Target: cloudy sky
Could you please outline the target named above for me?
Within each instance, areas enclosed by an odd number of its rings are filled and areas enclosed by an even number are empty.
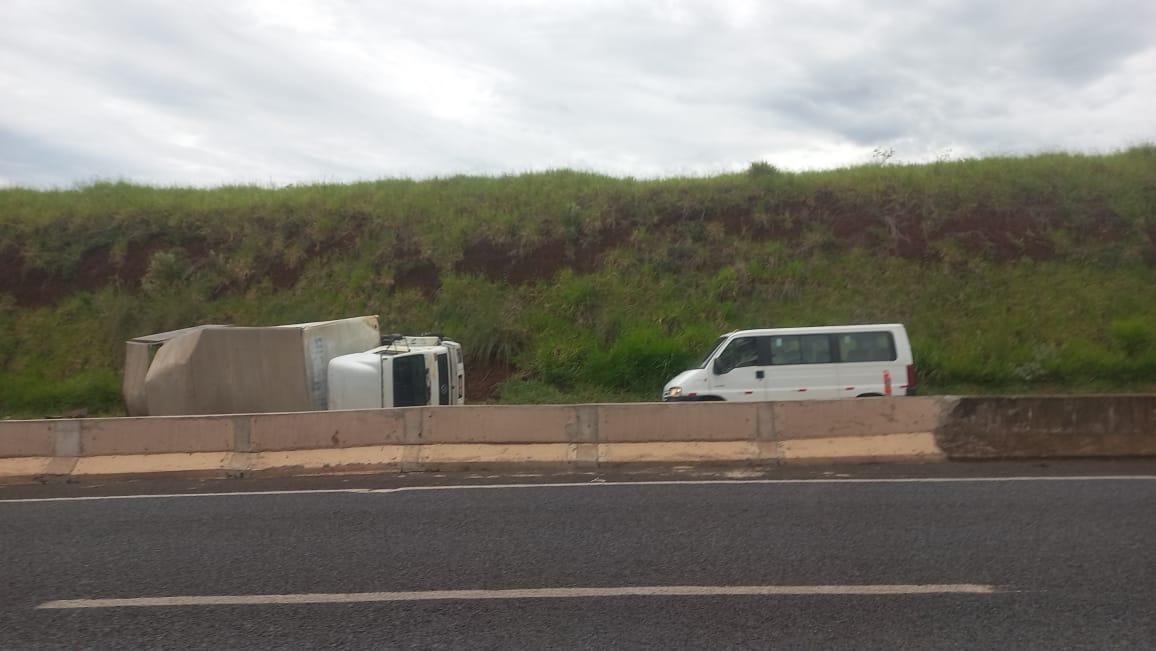
[[[1151,0],[958,0],[869,2],[850,0],[702,1],[450,0],[4,0],[0,16],[0,185],[68,186],[100,179],[125,179],[165,185],[269,184],[478,173],[491,174],[564,167],[644,177],[720,172],[761,160],[789,169],[825,168],[869,161],[875,148],[895,150],[895,159],[912,161],[1046,150],[1105,151],[1156,140],[1156,3]]]

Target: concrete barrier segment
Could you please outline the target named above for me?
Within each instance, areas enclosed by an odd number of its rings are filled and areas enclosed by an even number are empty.
[[[53,457],[78,457],[82,454],[81,429],[81,420],[57,420],[52,423]]]
[[[598,415],[597,438],[600,443],[710,441],[754,441],[758,435],[759,404],[754,403],[688,402],[673,403],[601,404],[595,406]]]
[[[577,441],[587,423],[580,421],[577,410],[570,406],[522,406],[467,405],[450,407],[422,407],[423,422],[420,442],[430,444],[481,443],[567,443]]]
[[[402,416],[404,424],[403,437],[403,442],[407,444],[416,444],[421,443],[424,435],[425,416],[423,407],[412,407],[397,410]]]
[[[775,441],[778,437],[775,427],[775,419],[774,404],[769,402],[756,403],[756,428],[755,439],[761,441]]]
[[[78,455],[83,457],[137,454],[216,452],[232,451],[234,447],[234,419],[230,417],[211,416],[207,417],[177,417],[165,418],[157,417],[102,419],[88,419],[75,421],[79,439]]]
[[[774,435],[779,440],[883,435],[887,434],[934,431],[939,422],[943,404],[941,399],[936,397],[903,397],[899,398],[872,398],[855,400],[782,402],[769,403],[773,416]]]
[[[575,419],[571,428],[568,424],[567,433],[570,440],[577,444],[592,444],[597,442],[599,437],[599,414],[597,405],[577,405],[573,407],[575,414]]]
[[[44,457],[51,456],[54,451],[53,421],[36,420],[38,421],[8,421],[0,422],[0,459],[23,457]]]
[[[937,433],[938,443],[950,459],[1101,457],[1129,457],[1156,456],[1156,395],[1115,395],[1111,396],[1067,396],[961,397],[950,402]]]
[[[366,447],[377,445],[398,445],[407,441],[407,414],[397,410],[380,410],[326,411],[255,415],[244,417],[248,425],[249,450],[257,452],[287,450]],[[412,412],[420,417],[420,410]],[[238,447],[236,451],[245,451]]]
[[[247,415],[231,417],[233,433],[233,440],[232,451],[240,453],[247,452],[252,450],[252,417]]]

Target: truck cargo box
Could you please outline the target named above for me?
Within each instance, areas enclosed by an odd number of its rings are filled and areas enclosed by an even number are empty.
[[[128,364],[132,363],[131,375],[136,378],[147,354],[140,347],[148,337],[130,341],[126,354],[126,403],[132,415],[171,415],[274,412],[324,410],[328,408],[327,372],[329,361],[335,357],[372,348],[381,342],[376,315],[320,322],[262,327],[203,326],[175,333],[165,338],[148,364],[142,393],[135,378],[131,393]]]

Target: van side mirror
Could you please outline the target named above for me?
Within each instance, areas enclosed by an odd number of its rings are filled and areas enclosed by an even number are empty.
[[[713,373],[716,375],[721,375],[726,373],[730,369],[726,369],[722,363],[720,358],[716,358],[712,364]]]

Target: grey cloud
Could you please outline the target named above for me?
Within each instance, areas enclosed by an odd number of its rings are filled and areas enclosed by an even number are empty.
[[[1154,46],[1156,6],[1144,0],[1131,0],[1112,2],[1082,2],[1062,1],[1040,6],[1029,3],[1006,3],[996,0],[992,2],[961,3],[932,18],[940,18],[938,38],[933,42],[964,56],[976,65],[1019,72],[1025,76],[1036,75],[1063,83],[1081,85],[1106,74],[1123,59]]]
[[[814,57],[802,64],[808,69],[801,83],[770,89],[759,98],[760,106],[802,124],[823,129],[865,146],[908,138],[926,142],[964,137],[979,149],[1007,146],[1002,127],[1021,98],[1032,98],[1045,113],[1055,108],[1047,104],[1056,94],[1078,99],[1079,89],[1116,70],[1123,59],[1153,46],[1154,10],[1137,6],[1139,16],[1152,16],[1152,21],[1136,23],[1136,13],[1108,14],[1093,22],[1087,8],[1068,9],[1058,2],[1053,13],[1018,15],[1026,10],[967,4],[939,13],[914,9],[881,34],[867,35],[862,49],[837,58]],[[990,136],[965,131],[960,124],[976,120],[989,123]],[[1151,96],[1151,85],[1139,89]]]
[[[126,177],[145,170],[127,167],[113,157],[100,156],[33,134],[13,131],[0,126],[0,178],[34,186],[66,186],[79,182],[86,182],[109,178],[108,170],[118,166]]]
[[[520,171],[565,166],[644,176],[719,170],[768,156],[781,166],[861,163],[875,146],[897,145],[898,155],[917,157],[947,147],[980,154],[1062,147],[1111,148],[1155,137],[1156,123],[1130,110],[1156,101],[1156,76],[1136,66],[1137,57],[1156,57],[1156,5],[1128,0],[1104,3],[1058,0],[1045,8],[999,2],[879,3],[751,3],[742,11],[712,2],[523,3],[519,2],[287,2],[249,11],[247,2],[218,0],[172,5],[141,2],[93,3],[44,0],[23,5],[0,31],[0,56],[22,63],[0,73],[0,129],[5,130],[3,175],[21,184],[67,183],[96,175],[166,183],[284,182]],[[317,12],[294,19],[297,4],[316,5]]]

